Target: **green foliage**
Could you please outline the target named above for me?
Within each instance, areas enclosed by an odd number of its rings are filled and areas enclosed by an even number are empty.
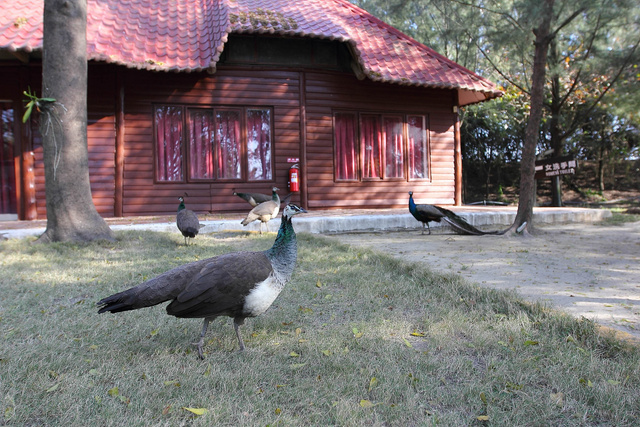
[[[34,107],[39,111],[44,106],[51,103],[55,103],[57,101],[53,98],[40,98],[35,95],[35,93],[32,94],[30,89],[27,91],[22,92],[27,98],[28,101],[25,107],[25,112],[22,119],[22,122],[25,123],[28,121],[32,113]]]
[[[34,245],[25,239],[0,242],[0,343],[0,395],[2,399],[0,425],[35,425],[131,425],[473,425],[486,418],[494,425],[632,425],[637,422],[639,402],[640,351],[599,335],[593,323],[549,311],[542,306],[526,304],[513,294],[480,288],[454,275],[442,275],[369,250],[351,248],[317,236],[299,235],[299,264],[292,280],[266,314],[247,321],[242,331],[248,349],[240,354],[229,318],[214,321],[207,336],[205,361],[198,360],[192,345],[200,330],[200,320],[168,317],[162,306],[117,314],[97,315],[94,302],[178,265],[233,250],[267,249],[274,236],[224,237],[203,234],[193,246],[185,247],[178,233],[118,232],[116,242]]]
[[[551,28],[554,38],[550,46],[547,63],[544,107],[538,147],[539,153],[556,147],[559,155],[572,154],[583,160],[602,160],[612,163],[637,155],[640,102],[639,68],[640,62],[640,10],[633,0],[580,1],[556,0]],[[505,163],[519,161],[526,122],[531,108],[529,101],[532,76],[534,29],[539,23],[542,2],[499,0],[454,2],[446,0],[352,0],[371,13],[453,60],[500,85],[505,91],[504,98],[464,109],[462,125],[463,160],[466,168],[479,168],[472,174],[488,177]],[[585,130],[599,124],[603,111],[608,116],[599,133],[602,137],[594,138]]]

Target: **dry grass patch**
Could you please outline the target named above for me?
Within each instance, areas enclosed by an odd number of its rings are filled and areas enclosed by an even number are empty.
[[[132,425],[484,425],[542,425],[634,425],[639,415],[640,352],[611,337],[602,337],[593,323],[554,313],[541,306],[524,303],[514,294],[478,288],[455,275],[443,275],[370,251],[343,246],[320,237],[299,234],[299,264],[292,281],[265,315],[247,321],[243,331],[248,350],[240,354],[229,318],[214,321],[207,336],[206,360],[198,361],[193,345],[201,327],[200,321],[167,317],[162,306],[114,315],[97,315],[95,301],[180,264],[234,250],[269,248],[275,236],[199,236],[194,246],[184,247],[178,234],[134,232],[117,234],[117,243],[32,245],[26,240],[0,242],[0,341],[0,425],[36,425]]]

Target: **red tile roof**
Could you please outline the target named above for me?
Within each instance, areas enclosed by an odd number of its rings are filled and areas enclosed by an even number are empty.
[[[229,33],[261,33],[329,39],[348,43],[361,71],[361,75],[375,81],[458,90],[462,106],[502,95],[495,85],[402,33],[345,0],[88,0],[87,50],[89,59],[119,64],[129,67],[157,71],[177,71],[188,72],[215,69]],[[42,20],[43,0],[13,0],[0,16],[0,49],[31,52],[42,49]]]

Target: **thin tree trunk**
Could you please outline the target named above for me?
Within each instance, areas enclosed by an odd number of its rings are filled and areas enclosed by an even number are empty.
[[[520,195],[517,213],[514,223],[506,232],[522,232],[527,233],[533,231],[533,209],[535,202],[535,153],[540,131],[540,126],[542,114],[547,56],[549,45],[551,40],[550,31],[550,26],[553,16],[554,0],[544,0],[543,5],[541,21],[538,27],[534,29],[535,39],[535,47],[530,104],[531,103],[530,113],[527,123],[521,164]]]
[[[101,239],[113,240],[113,234],[102,217],[98,214],[92,199],[89,177],[87,140],[87,101],[86,15],[87,11],[87,0],[44,0],[43,52],[43,98],[53,98],[57,101],[42,108],[40,122],[42,136],[45,172],[45,187],[47,214],[47,229],[38,242],[61,241],[85,241]]]

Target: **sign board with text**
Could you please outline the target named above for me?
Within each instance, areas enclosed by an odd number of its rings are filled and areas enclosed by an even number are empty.
[[[535,165],[535,179],[540,179],[551,178],[557,176],[568,175],[575,174],[578,166],[578,161],[568,155],[564,157],[559,157],[540,160],[536,160]]]

